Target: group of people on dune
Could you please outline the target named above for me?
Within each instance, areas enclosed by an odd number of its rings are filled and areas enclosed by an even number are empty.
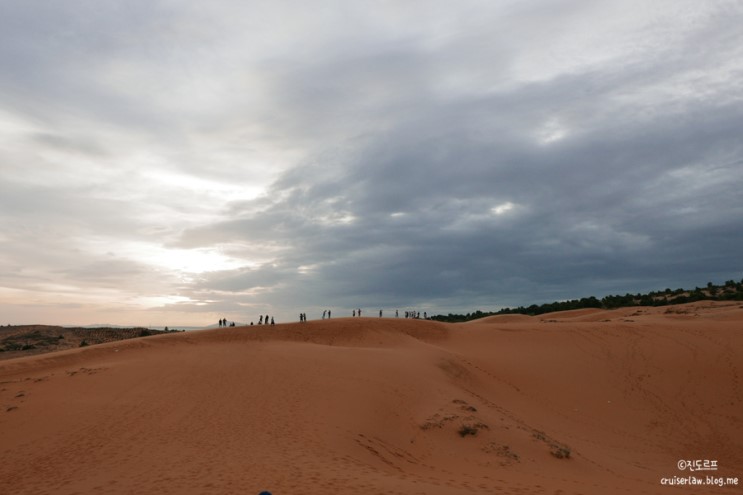
[[[269,323],[269,315],[265,315],[265,319],[263,315],[260,315],[259,321],[258,324],[261,325],[265,324],[268,325]],[[270,317],[270,324],[273,325],[275,324],[274,319],[273,317]],[[251,325],[253,324],[251,321]]]
[[[269,324],[274,326],[275,322],[274,317],[267,315],[260,315],[258,325]],[[236,326],[235,322],[228,323],[227,319],[225,318],[219,320],[219,327],[234,327]],[[255,324],[251,321],[250,326]]]
[[[259,315],[258,325],[274,325],[275,323],[274,317],[267,315]],[[420,319],[422,314],[418,311],[404,311],[404,318]],[[235,322],[228,322],[226,318],[224,318],[219,320],[219,327],[235,327]],[[362,317],[362,309],[359,308],[352,310],[352,317]],[[323,310],[322,319],[331,318],[331,310]],[[299,318],[300,322],[307,322],[307,313],[300,313]],[[384,314],[382,308],[379,311],[379,317],[382,318]],[[395,310],[395,318],[399,317],[399,310]],[[427,313],[423,312],[423,318],[427,320]],[[250,326],[255,324],[251,321]]]

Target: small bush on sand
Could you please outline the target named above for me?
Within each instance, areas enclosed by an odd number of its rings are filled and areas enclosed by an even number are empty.
[[[566,459],[570,458],[570,456],[571,452],[569,448],[565,447],[556,447],[551,450],[551,454],[557,458],[560,459]]]
[[[464,437],[470,435],[476,435],[478,430],[475,426],[469,425],[463,425],[458,429],[458,434],[462,437]]]

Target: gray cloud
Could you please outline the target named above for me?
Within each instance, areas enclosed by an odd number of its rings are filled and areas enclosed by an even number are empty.
[[[1,125],[8,129],[0,157],[1,221],[12,232],[0,258],[9,272],[22,264],[38,265],[37,276],[79,287],[107,289],[122,279],[126,294],[161,295],[164,307],[150,309],[210,320],[219,313],[282,312],[291,317],[305,307],[419,307],[434,311],[464,311],[582,296],[690,285],[740,276],[742,152],[738,130],[743,123],[740,8],[728,2],[658,2],[640,11],[625,3],[575,2],[521,2],[486,8],[476,3],[379,4],[372,10],[331,3],[316,12],[300,12],[290,3],[133,3],[125,7],[94,3],[40,8],[36,15],[20,4],[6,7],[0,45]],[[44,231],[56,235],[25,253],[22,246]],[[5,277],[4,288],[20,287],[18,278]]]

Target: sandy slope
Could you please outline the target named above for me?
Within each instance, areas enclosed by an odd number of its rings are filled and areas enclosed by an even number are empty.
[[[743,493],[743,488],[661,486],[660,478],[690,475],[677,469],[678,459],[717,459],[719,471],[695,475],[743,476],[743,310],[740,305],[707,302],[668,308],[558,313],[534,317],[491,318],[459,325],[397,319],[361,318],[172,334],[0,362],[0,493],[91,493],[254,494],[267,489],[274,494],[469,494],[473,493],[546,494]],[[459,436],[461,426],[469,426],[474,435]]]

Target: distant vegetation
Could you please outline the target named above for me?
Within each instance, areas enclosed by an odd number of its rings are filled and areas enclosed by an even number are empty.
[[[431,319],[446,322],[463,322],[494,315],[515,314],[521,314],[533,316],[553,312],[588,308],[609,309],[637,306],[663,306],[673,304],[680,304],[704,300],[723,301],[743,301],[743,279],[739,282],[730,280],[721,285],[715,285],[710,282],[703,288],[697,287],[692,290],[679,289],[673,290],[669,288],[662,291],[650,292],[646,294],[638,294],[612,295],[599,299],[593,296],[584,298],[538,305],[534,304],[527,307],[505,308],[495,312],[484,312],[479,310],[472,313],[440,315],[432,316]]]
[[[14,326],[8,325],[4,327],[0,326],[0,359],[6,359],[28,355],[88,346],[102,343],[166,333],[176,332],[176,330],[154,330],[140,327],[124,328],[98,327],[100,328],[65,327],[42,325],[20,325]]]

